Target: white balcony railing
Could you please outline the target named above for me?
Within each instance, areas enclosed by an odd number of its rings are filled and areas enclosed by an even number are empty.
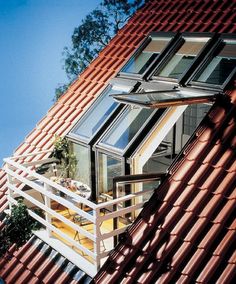
[[[52,159],[47,157],[49,150],[43,152],[8,158],[4,158],[5,164],[5,169],[8,179],[8,197],[9,205],[16,204],[17,197],[23,197],[31,216],[43,225],[43,235],[38,232],[34,232],[40,236],[44,236],[44,241],[50,244],[54,243],[55,248],[63,255],[67,257],[92,277],[96,274],[102,264],[105,260],[108,254],[113,249],[119,235],[123,233],[129,226],[131,221],[140,210],[144,203],[144,196],[153,191],[153,188],[143,190],[143,188],[136,186],[135,193],[130,193],[120,197],[114,196],[108,196],[111,200],[99,203],[93,202],[58,184],[51,180],[49,176],[44,176],[37,173],[36,169],[41,165],[52,161]],[[118,179],[115,185],[117,187],[124,184],[124,179]],[[42,210],[43,216],[39,215],[34,212],[33,208],[38,208]],[[119,218],[127,219],[130,222],[123,222],[119,225]],[[153,180],[159,181],[159,176],[153,176]],[[63,213],[66,209],[69,213],[67,217]],[[58,210],[58,206],[63,207],[64,211]],[[134,185],[134,179],[129,183]],[[62,230],[58,224],[62,224]],[[106,194],[101,197],[106,197]]]

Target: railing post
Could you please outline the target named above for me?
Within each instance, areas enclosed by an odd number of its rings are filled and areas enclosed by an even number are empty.
[[[117,193],[117,183],[114,177],[113,182],[113,199],[117,199],[118,194]],[[118,218],[116,217],[117,218],[113,218],[113,230],[116,230],[118,227]],[[117,245],[118,241],[118,236],[114,236],[114,248]],[[114,204],[116,205],[113,205],[113,212],[116,212],[118,209],[118,204]]]
[[[94,230],[95,237],[94,250],[95,255],[96,259],[95,262],[96,270],[99,271],[101,264],[100,254],[101,248],[101,240],[100,221],[100,209],[94,208],[96,209],[93,209],[95,219]]]
[[[7,173],[7,180],[9,184],[13,185],[13,180],[11,175]],[[13,196],[13,192],[8,186],[8,196],[13,199],[14,198]],[[9,208],[11,211],[12,207],[12,204],[8,199]],[[5,167],[8,169],[10,168],[8,163],[7,165],[6,163]]]
[[[51,208],[51,199],[45,195],[44,194],[44,198],[45,206],[48,206],[46,207]],[[47,222],[51,224],[51,215],[47,212],[45,212],[45,218]],[[50,191],[51,190],[49,186],[47,185],[49,184],[44,183],[44,188],[46,191]],[[52,232],[47,226],[46,230],[48,234],[49,238],[50,236],[51,238]]]

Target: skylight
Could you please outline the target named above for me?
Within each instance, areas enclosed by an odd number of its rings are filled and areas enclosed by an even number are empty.
[[[105,136],[101,141],[101,143],[106,145],[107,146],[115,148],[119,150],[124,150],[131,141],[140,130],[145,123],[146,123],[153,111],[153,110],[138,108],[134,108],[128,107],[125,111],[113,126],[111,130]]]
[[[114,111],[117,107],[118,103],[114,101],[110,95],[111,95],[118,92],[116,91],[119,91],[123,93],[127,92],[126,88],[121,88],[117,86],[109,86],[103,93],[95,102],[91,107],[85,114],[72,131],[72,134],[74,134],[78,136],[83,139],[87,140],[92,138],[102,125]]]
[[[167,34],[163,36],[157,34],[153,34],[155,35],[150,36],[137,51],[122,69],[120,75],[125,75],[125,73],[131,74],[135,74],[140,75],[144,74],[151,64],[157,59],[159,55],[166,47],[170,41],[173,37],[173,34]]]
[[[211,55],[205,63],[192,79],[193,82],[197,82],[212,85],[219,85],[217,86],[223,85],[231,74],[235,73],[236,65],[236,40],[226,39],[228,40],[221,41],[219,45],[215,48]]]
[[[164,61],[161,68],[158,68],[156,72],[154,72],[154,77],[161,77],[173,79],[179,79],[190,67],[195,59],[199,54],[202,50],[203,48],[210,39],[210,37],[183,37],[180,42],[182,43],[177,45],[179,46],[178,47],[175,52],[169,59]]]

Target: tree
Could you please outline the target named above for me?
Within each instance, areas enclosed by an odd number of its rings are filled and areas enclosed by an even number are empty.
[[[8,252],[12,245],[15,245],[16,249],[18,249],[22,246],[29,240],[33,233],[32,231],[40,229],[41,225],[29,215],[27,208],[24,204],[22,199],[18,199],[18,204],[12,206],[11,214],[6,216],[4,222],[3,220],[4,225],[0,232],[0,258],[5,256]],[[42,216],[42,212],[39,210],[35,210],[35,214],[36,213]]]
[[[107,44],[118,31],[127,21],[134,12],[144,4],[144,0],[102,0],[100,5],[83,19],[81,25],[75,28],[72,37],[72,46],[64,48],[63,56],[64,58],[64,68],[69,80],[69,84],[60,85],[56,90],[56,100],[67,90],[68,86],[90,63]]]

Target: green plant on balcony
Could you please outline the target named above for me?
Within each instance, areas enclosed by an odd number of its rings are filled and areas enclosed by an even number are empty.
[[[60,176],[64,178],[73,178],[75,174],[77,162],[77,160],[72,150],[71,149],[70,144],[67,138],[65,137],[61,137],[56,135],[53,144],[54,144],[54,148],[52,154],[52,156],[59,160],[60,164]]]
[[[10,214],[6,216],[3,222],[4,226],[0,232],[0,258],[6,256],[9,252],[10,247],[14,244],[17,250],[22,246],[29,240],[32,235],[34,230],[37,230],[41,228],[40,223],[33,219],[29,214],[26,206],[23,202],[22,198],[17,200],[17,205],[13,205]],[[40,215],[41,215],[41,212],[35,212]]]

